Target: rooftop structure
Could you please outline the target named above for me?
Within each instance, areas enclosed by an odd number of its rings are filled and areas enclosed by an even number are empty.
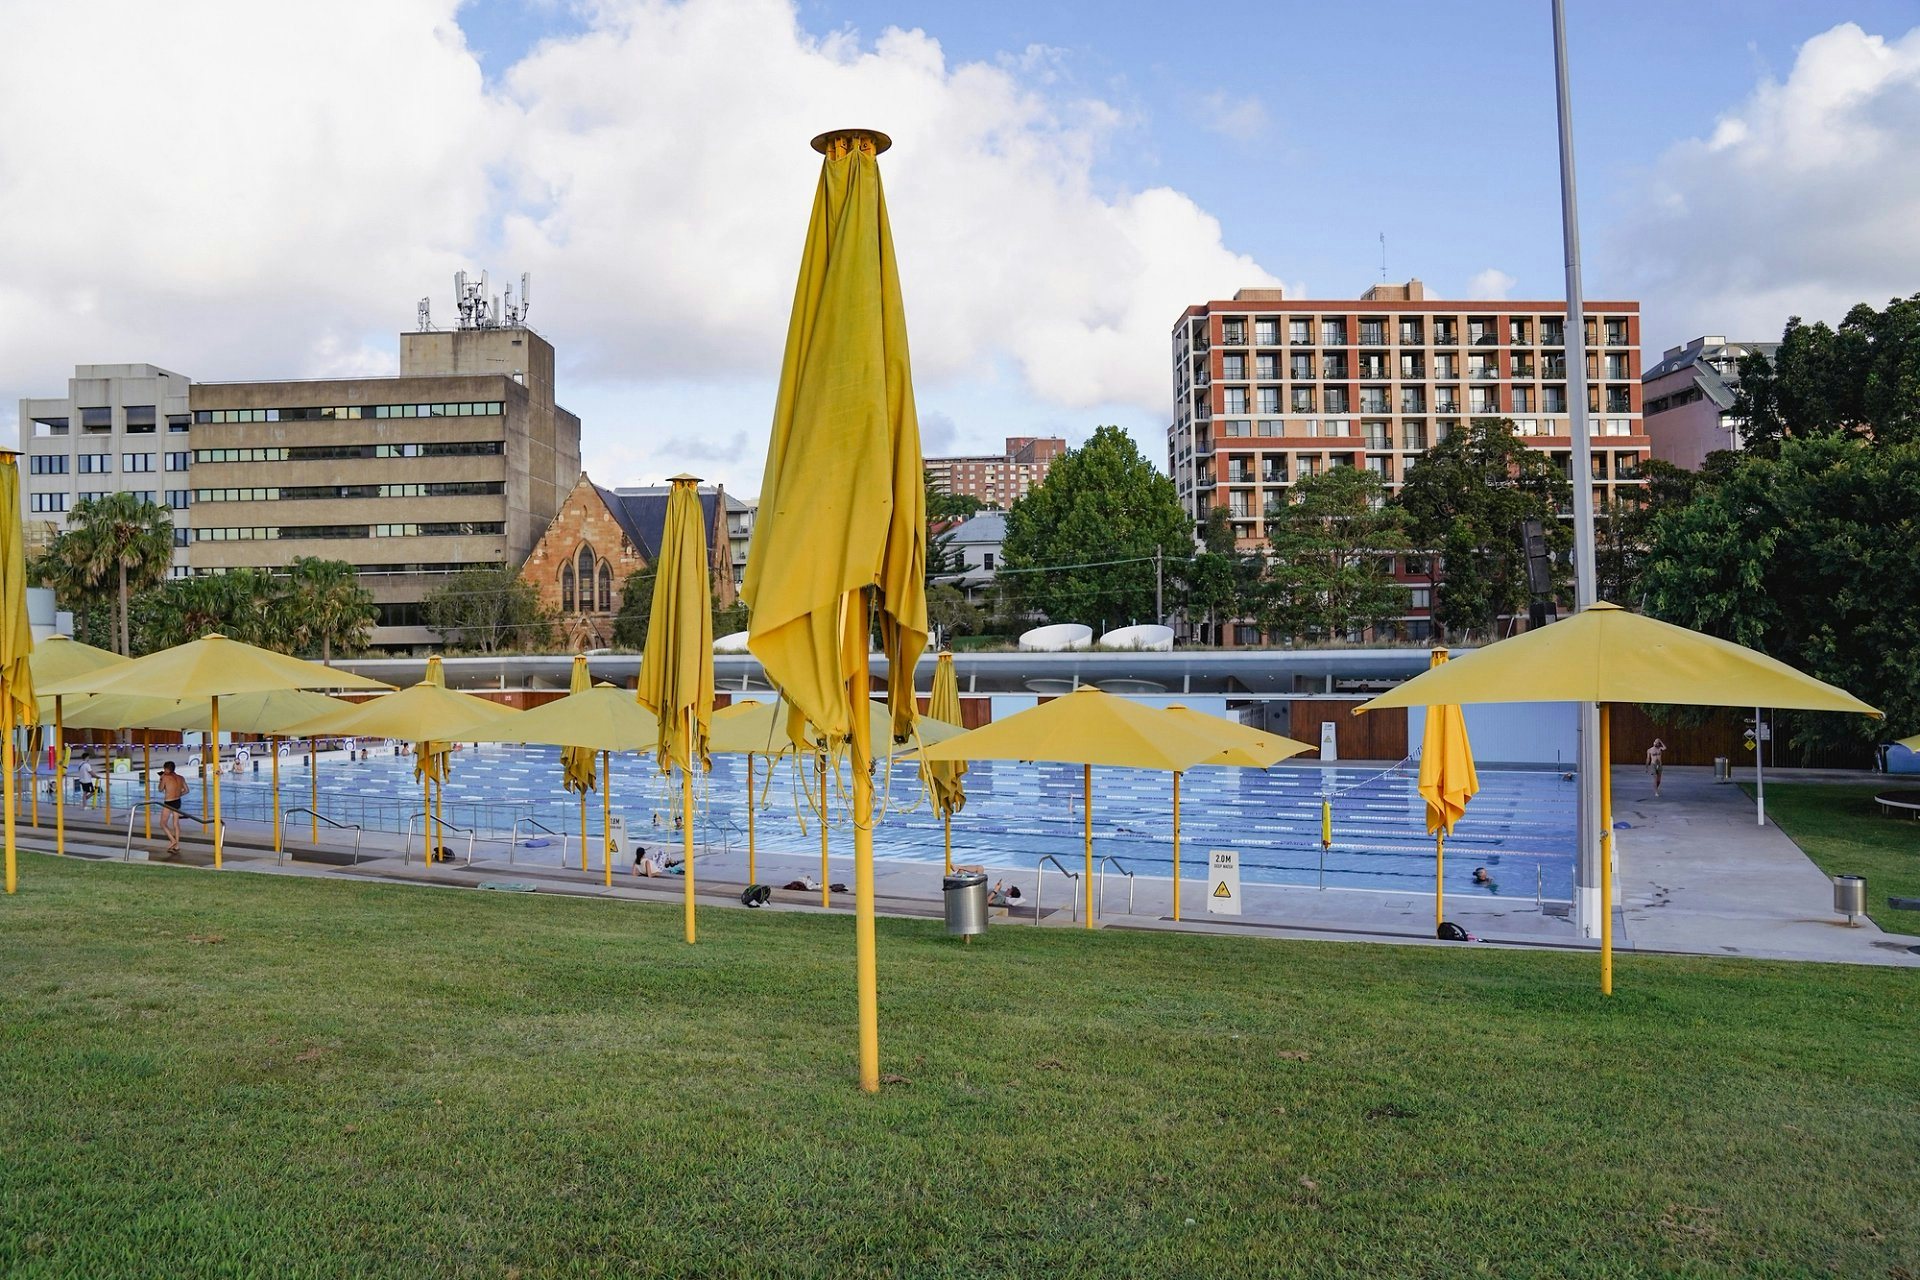
[[[1750,354],[1772,361],[1779,343],[1729,342],[1723,335],[1705,335],[1680,346],[1668,348],[1659,362],[1644,372],[1642,380],[1647,428],[1654,458],[1693,470],[1701,466],[1709,452],[1743,448],[1745,421],[1732,413],[1739,387],[1739,363]]]

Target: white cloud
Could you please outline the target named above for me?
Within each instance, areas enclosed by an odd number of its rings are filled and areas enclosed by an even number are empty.
[[[1466,297],[1471,300],[1501,300],[1507,298],[1510,291],[1517,282],[1516,278],[1496,268],[1488,267],[1473,275],[1468,281]],[[1429,297],[1436,296],[1429,291]]]
[[[1241,142],[1252,142],[1266,134],[1271,124],[1269,114],[1262,100],[1256,95],[1233,96],[1222,90],[1215,90],[1200,99],[1203,119],[1208,129]]]
[[[1708,137],[1681,142],[1661,156],[1648,188],[1610,249],[1643,296],[1651,347],[1709,332],[1757,340],[1777,338],[1788,315],[1836,320],[1855,302],[1879,304],[1920,287],[1920,83],[1920,28],[1894,39],[1868,34],[1849,22],[1806,41],[1785,80],[1762,79],[1748,99],[1721,117]]]

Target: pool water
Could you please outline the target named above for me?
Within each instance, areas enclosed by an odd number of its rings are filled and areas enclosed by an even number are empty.
[[[1182,872],[1199,875],[1211,848],[1235,848],[1248,883],[1323,885],[1331,888],[1430,892],[1433,878],[1433,842],[1424,829],[1424,805],[1415,788],[1417,766],[1410,762],[1384,773],[1371,768],[1282,765],[1271,770],[1201,769],[1184,774],[1182,785]],[[1571,894],[1576,785],[1557,771],[1488,769],[1447,846],[1446,891],[1563,900]],[[978,763],[965,776],[967,803],[953,825],[955,860],[1030,871],[1048,853],[1075,867],[1082,856],[1081,772],[1078,766]],[[578,801],[560,790],[559,749],[489,745],[458,752],[445,793],[445,821],[503,841],[521,819],[521,834],[547,843],[515,852],[518,860],[558,860],[560,840],[531,826],[532,821],[569,834],[579,827]],[[1171,875],[1171,781],[1169,775],[1136,770],[1094,770],[1095,855],[1114,855],[1142,877]],[[421,807],[410,756],[376,755],[364,762],[321,764],[321,813],[374,830],[404,831]],[[937,862],[942,858],[942,823],[929,811],[915,769],[904,762],[891,771],[888,806],[874,833],[877,858]],[[812,769],[801,784],[787,764],[756,759],[758,842],[764,852],[808,853],[818,848],[810,814],[803,835],[794,815],[811,807]],[[678,796],[646,757],[614,756],[613,806],[637,841],[671,829]],[[747,820],[744,758],[716,755],[713,772],[696,790],[698,835],[716,846],[744,847]],[[263,768],[258,780],[223,783],[224,807],[233,818],[267,819],[271,799]],[[845,781],[829,776],[835,860],[850,855]],[[282,774],[283,804],[306,805],[309,783],[303,758],[287,757]],[[1322,859],[1320,809],[1323,788],[1332,794],[1334,843]],[[600,827],[600,796],[589,794],[589,832]],[[1486,867],[1495,884],[1473,885],[1474,868]]]

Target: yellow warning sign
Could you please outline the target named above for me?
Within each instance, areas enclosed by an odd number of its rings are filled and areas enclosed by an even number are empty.
[[[1241,882],[1237,851],[1216,849],[1209,852],[1210,878],[1215,886],[1209,896],[1207,905],[1210,913],[1241,915],[1240,894]]]
[[[1228,887],[1227,883],[1223,880],[1217,884],[1212,896],[1216,898],[1230,898],[1232,894]]]

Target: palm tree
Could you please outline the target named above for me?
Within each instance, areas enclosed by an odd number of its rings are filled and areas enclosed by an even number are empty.
[[[108,594],[111,583],[113,642],[119,653],[131,656],[129,602],[132,591],[145,591],[165,580],[173,555],[172,524],[168,510],[133,494],[120,492],[78,502],[70,513],[69,526],[52,540],[38,565],[41,579],[73,598],[84,599]]]
[[[333,648],[357,649],[363,646],[367,631],[377,622],[377,608],[371,592],[361,586],[352,564],[310,556],[296,557],[287,568],[287,611],[293,637],[302,649],[320,648],[323,662],[330,665]]]
[[[143,647],[155,650],[191,641],[213,632],[250,643],[271,646],[282,641],[274,615],[278,584],[268,573],[246,567],[226,572],[167,580],[161,588],[152,594],[143,610]]]

